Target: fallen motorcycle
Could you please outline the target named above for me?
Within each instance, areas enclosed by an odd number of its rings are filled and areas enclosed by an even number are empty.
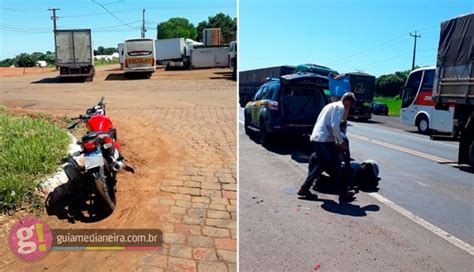
[[[94,190],[102,199],[104,203],[104,207],[107,212],[113,212],[116,202],[115,194],[116,188],[116,176],[118,172],[123,170],[135,173],[134,168],[126,162],[124,158],[120,153],[120,145],[117,140],[117,132],[112,123],[111,119],[106,116],[106,105],[104,102],[104,97],[102,97],[98,104],[87,110],[85,115],[80,115],[70,120],[79,120],[68,125],[67,129],[75,129],[80,123],[85,123],[88,130],[78,143],[81,147],[81,151],[72,155],[77,156],[83,154],[84,162],[82,166],[77,165],[81,174],[81,187],[90,190]]]

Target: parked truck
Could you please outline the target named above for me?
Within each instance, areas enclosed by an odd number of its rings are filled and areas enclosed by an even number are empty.
[[[331,101],[339,100],[345,92],[350,91],[354,93],[356,97],[356,104],[350,109],[349,118],[355,118],[361,121],[365,121],[371,118],[371,111],[369,103],[373,102],[375,85],[375,77],[366,73],[356,72],[350,72],[352,73],[337,74],[332,74],[328,76]]]
[[[281,76],[291,74],[295,70],[294,66],[287,65],[278,66],[265,68],[256,69],[244,71],[239,72],[239,104],[243,107],[254,97],[257,91],[260,87],[262,85],[270,79],[273,78],[280,78]]]
[[[72,29],[68,30],[56,30],[55,33],[56,61],[56,65],[59,69],[59,78],[82,78],[92,80],[95,73],[94,64],[94,59],[92,46],[91,33],[91,29]]]
[[[466,15],[442,22],[441,27],[434,85],[432,96],[436,109],[448,110],[454,105],[453,136],[459,135],[458,164],[469,164],[474,167],[474,36],[474,13]]]
[[[203,68],[224,67],[229,67],[228,58],[228,47],[224,46],[197,46],[191,50],[190,55],[190,68]]]

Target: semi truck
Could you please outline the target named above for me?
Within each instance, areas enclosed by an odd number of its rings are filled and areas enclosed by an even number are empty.
[[[373,101],[375,85],[375,77],[369,74],[360,72],[351,72],[338,75],[334,74],[328,75],[329,83],[329,87],[331,99],[333,102],[340,99],[345,92],[350,91],[354,93],[356,98],[356,102],[354,106],[351,107],[349,114],[349,118],[355,118],[361,121],[365,121],[371,118],[371,110],[369,104]]]
[[[195,68],[203,68],[224,67],[229,67],[228,58],[228,47],[224,46],[197,46],[191,50],[190,55],[190,67],[194,69]]]
[[[294,72],[295,68],[294,66],[287,65],[278,66],[265,68],[256,69],[244,71],[239,72],[239,104],[243,107],[254,97],[257,91],[268,79],[275,78],[280,78],[281,76],[290,74]]]
[[[437,58],[434,86],[432,94],[432,99],[435,104],[436,109],[447,111],[454,107],[453,128],[453,136],[459,136],[458,164],[469,164],[474,167],[474,36],[474,13],[462,16],[442,22],[441,27]]]
[[[55,33],[56,65],[59,69],[59,76],[61,79],[68,78],[82,78],[92,80],[95,73],[94,64],[94,59],[92,46],[91,31],[90,29],[72,29],[68,30],[56,30]]]

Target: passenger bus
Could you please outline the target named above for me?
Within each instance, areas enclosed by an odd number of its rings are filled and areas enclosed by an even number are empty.
[[[451,133],[453,132],[453,126],[454,108],[450,107],[447,111],[435,109],[435,104],[432,100],[432,96],[436,67],[434,66],[417,69],[411,72],[408,77],[402,92],[402,101],[400,117],[401,123],[417,127],[419,132],[425,134],[432,131]]]
[[[155,60],[155,43],[154,39],[146,38],[139,38],[135,39],[131,39],[125,40],[124,45],[124,73],[126,77],[132,74],[141,74],[149,76],[156,71]]]

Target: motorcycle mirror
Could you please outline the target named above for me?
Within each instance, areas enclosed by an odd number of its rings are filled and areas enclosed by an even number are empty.
[[[105,98],[105,97],[102,96],[98,104],[101,105],[102,105]]]

